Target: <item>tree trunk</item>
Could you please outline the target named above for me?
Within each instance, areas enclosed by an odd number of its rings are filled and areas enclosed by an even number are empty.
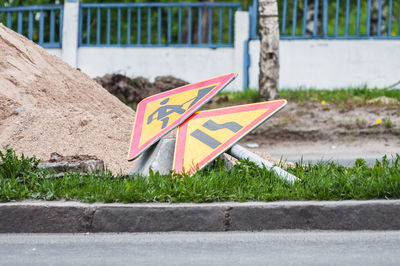
[[[202,22],[200,26],[199,24],[198,26],[198,21],[193,20],[192,31],[192,35],[193,41],[194,43],[198,43],[207,44],[208,42],[208,17],[209,19],[208,7],[200,7],[198,8],[202,8],[202,18],[201,16]],[[193,18],[198,16],[197,15],[197,8],[194,8],[192,12],[196,12],[194,13],[193,14]],[[216,1],[214,0],[200,0],[200,2],[205,2],[212,3]],[[201,42],[199,42],[199,36],[198,35],[201,28],[202,35],[200,36],[201,40]],[[186,24],[187,26],[187,22],[186,20]]]
[[[266,100],[275,99],[279,98],[279,93],[278,89],[279,83],[279,34],[278,9],[277,0],[259,0],[259,6],[258,10],[259,14],[260,34],[261,43],[260,44],[260,60],[259,67],[260,71],[259,78],[259,93],[262,98]]]
[[[308,8],[306,16],[306,34],[309,35],[313,35],[314,33],[314,28],[315,8],[315,1],[310,2],[309,0],[308,4]],[[317,13],[318,15],[316,29],[316,33],[317,35],[321,33],[322,29],[322,25],[321,20],[322,22],[323,6],[323,2],[318,0],[318,8]]]
[[[209,34],[208,28],[209,22],[208,24],[209,16],[209,8],[204,7],[203,9],[202,20],[202,31],[203,35],[202,38],[203,43],[207,43],[209,42],[208,38]],[[206,0],[202,2],[208,2],[212,3],[216,1],[214,0]]]
[[[373,35],[378,35],[378,31],[381,35],[385,34],[387,30],[386,25],[388,21],[388,16],[386,8],[385,9],[386,0],[382,0],[382,10],[381,25],[380,29],[378,29],[379,11],[379,0],[374,0],[373,2],[372,0],[371,11],[371,23],[370,34]],[[388,33],[389,37],[392,33]]]

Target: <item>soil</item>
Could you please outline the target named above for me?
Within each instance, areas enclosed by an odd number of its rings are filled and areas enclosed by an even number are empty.
[[[78,70],[74,69],[56,57],[48,54],[44,49],[22,36],[0,25],[0,147],[11,147],[19,153],[23,153],[28,156],[35,156],[45,162],[55,152],[67,157],[79,155],[93,157],[103,160],[106,166],[115,173],[128,173],[133,163],[126,160],[135,112],[86,75]]]
[[[130,78],[120,74],[109,74],[102,77],[95,78],[95,80],[112,94],[114,95],[123,102],[132,107],[135,107],[140,101],[149,96],[169,90],[186,85],[188,82],[182,80],[171,76],[162,76],[155,78],[155,82],[151,82],[147,79],[142,77]]]
[[[400,103],[393,99],[388,102],[384,100],[376,99],[360,106],[355,105],[344,109],[333,102],[322,105],[318,102],[308,102],[300,104],[294,101],[289,101],[287,106],[246,137],[241,143],[245,146],[255,147],[260,151],[266,151],[275,157],[293,158],[310,157],[315,158],[372,157],[378,158],[386,154],[392,154],[400,153]],[[377,119],[383,120],[379,125]]]
[[[340,104],[327,102],[323,106],[321,102],[313,101],[307,101],[298,102],[294,100],[289,100],[286,106],[255,130],[243,139],[242,143],[250,144],[249,146],[257,149],[277,144],[282,142],[289,143],[311,143],[319,142],[322,143],[343,141],[348,142],[354,142],[358,140],[373,141],[384,141],[389,143],[393,146],[400,147],[400,102],[393,98],[384,97],[380,97],[361,103],[352,103]],[[206,105],[204,109],[211,109],[250,103],[252,102],[233,102],[228,99],[218,99]],[[377,119],[382,119],[381,123],[377,124]]]
[[[400,103],[392,104],[388,105],[384,104],[368,104],[364,106],[354,106],[352,110],[342,110],[335,103],[322,105],[318,102],[298,103],[289,101],[286,107],[265,123],[251,134],[247,141],[255,141],[260,144],[269,145],[277,141],[314,141],[318,140],[322,141],[350,140],[360,138],[389,138],[395,141],[400,141]],[[377,119],[390,119],[390,122],[386,122],[376,123]]]

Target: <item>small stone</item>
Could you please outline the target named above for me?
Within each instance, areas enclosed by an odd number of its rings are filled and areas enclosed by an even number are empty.
[[[379,97],[372,99],[366,102],[369,104],[373,104],[388,105],[394,105],[399,104],[399,101],[397,99],[384,96],[380,96],[382,97]]]
[[[17,115],[22,112],[25,112],[27,110],[23,107],[18,107],[20,108],[15,109],[13,113]]]
[[[85,118],[80,121],[80,126],[83,127],[85,126],[90,122],[89,119]]]
[[[104,161],[100,160],[89,160],[82,162],[80,165],[80,170],[87,173],[92,172],[101,172],[104,168]]]
[[[226,153],[223,153],[223,154],[219,156],[224,160],[225,164],[225,167],[228,172],[232,167],[238,163],[238,160],[230,155]]]
[[[52,154],[51,152],[50,158],[50,162],[55,162],[59,160],[62,156],[59,154],[55,152],[53,152]]]
[[[255,143],[248,143],[245,145],[249,148],[258,148],[259,146],[259,144]]]
[[[63,173],[73,170],[78,171],[82,173],[97,172],[101,172],[104,168],[104,161],[100,160],[84,160],[86,161],[78,162],[69,162],[65,161],[61,162],[49,162],[39,163],[38,167],[41,168],[49,169],[62,174],[59,176],[63,176]]]

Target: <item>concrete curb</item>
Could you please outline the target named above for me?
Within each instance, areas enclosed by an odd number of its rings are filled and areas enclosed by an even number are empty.
[[[234,203],[236,202],[195,204],[190,203],[174,204],[97,204],[87,204],[75,202],[55,202],[29,201],[0,204],[0,233],[64,233],[87,232],[156,232],[179,231],[245,231],[268,230],[296,229],[309,230],[400,230],[400,200],[372,200],[370,201],[332,201],[272,202],[268,203],[260,202]]]

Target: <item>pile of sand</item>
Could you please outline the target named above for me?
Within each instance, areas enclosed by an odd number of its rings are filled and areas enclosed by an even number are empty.
[[[94,156],[103,160],[108,168],[115,173],[128,173],[132,163],[127,161],[127,154],[135,112],[125,105],[82,72],[74,69],[56,57],[48,54],[44,49],[0,24],[0,147],[8,146],[20,153],[46,160],[50,158],[51,153],[55,152],[64,156],[83,155]]]

